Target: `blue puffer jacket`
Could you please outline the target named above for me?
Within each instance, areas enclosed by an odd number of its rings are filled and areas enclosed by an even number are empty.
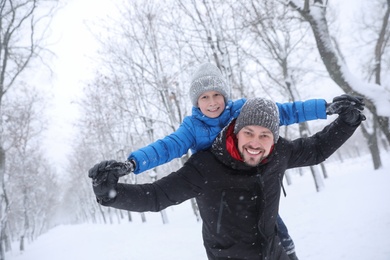
[[[182,157],[190,148],[192,153],[209,148],[222,129],[233,119],[237,118],[246,99],[240,99],[235,101],[229,100],[224,112],[217,118],[210,118],[203,115],[199,108],[193,107],[191,116],[185,117],[179,128],[173,133],[145,147],[133,152],[128,156],[128,160],[134,160],[136,164],[135,175],[168,162],[173,159]],[[299,101],[291,103],[277,104],[279,110],[280,120],[280,125],[288,125],[316,119],[326,119],[326,101],[322,99],[311,99],[303,102]]]

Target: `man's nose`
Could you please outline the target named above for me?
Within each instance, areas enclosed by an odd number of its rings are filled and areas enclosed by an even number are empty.
[[[249,146],[255,149],[261,148],[261,145],[259,141],[255,138],[254,138],[250,141]]]

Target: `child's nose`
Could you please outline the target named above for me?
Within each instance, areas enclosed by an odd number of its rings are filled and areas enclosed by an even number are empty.
[[[211,100],[211,104],[215,104],[217,99],[214,97],[212,97]]]

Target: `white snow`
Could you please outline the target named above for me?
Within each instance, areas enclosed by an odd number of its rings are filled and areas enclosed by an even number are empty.
[[[382,152],[383,168],[374,172],[369,154],[360,158],[349,159],[342,163],[338,162],[335,155],[333,161],[326,164],[329,178],[325,180],[325,190],[316,193],[310,171],[306,170],[304,176],[293,175],[293,185],[285,186],[288,196],[281,198],[280,213],[294,239],[299,260],[335,260],[342,259],[365,260],[369,259],[382,260],[390,260],[390,159],[390,153]],[[180,259],[193,260],[206,259],[201,236],[201,223],[197,222],[189,202],[166,209],[170,223],[163,225],[160,213],[147,213],[147,223],[141,223],[139,213],[132,213],[133,223],[116,224],[89,224],[58,226],[28,245],[25,252],[20,253],[16,244],[13,245],[13,252],[6,254],[6,260],[49,260],[114,259],[171,260]]]
[[[352,87],[356,92],[364,94],[365,97],[370,99],[375,105],[377,110],[378,115],[384,116],[386,117],[390,117],[390,111],[389,107],[390,101],[390,90],[385,86],[381,86],[377,84],[364,82],[364,81],[359,79],[351,73],[345,64],[342,64],[341,67],[344,75],[346,79],[346,81],[350,83]]]

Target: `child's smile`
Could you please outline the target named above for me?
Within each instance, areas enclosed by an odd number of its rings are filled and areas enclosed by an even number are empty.
[[[215,118],[219,116],[223,111],[225,107],[225,101],[224,96],[220,93],[216,91],[206,91],[199,97],[198,102],[198,106],[202,113],[206,116],[211,118]]]

